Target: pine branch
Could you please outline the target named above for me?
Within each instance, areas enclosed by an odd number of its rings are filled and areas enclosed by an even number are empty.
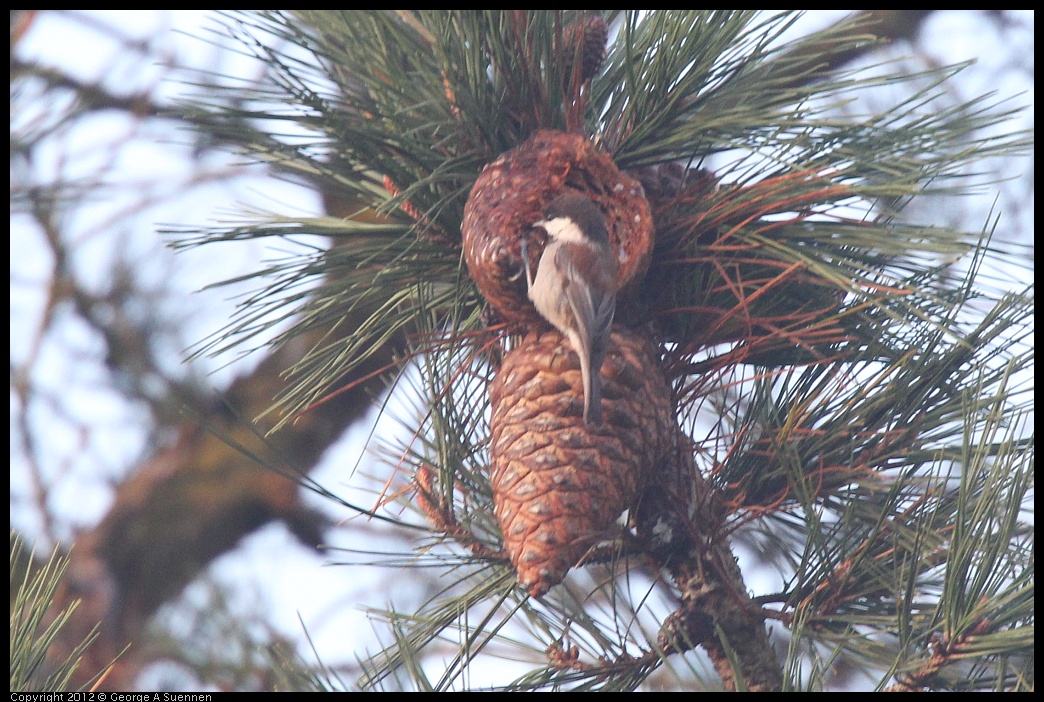
[[[65,646],[63,629],[67,628],[79,603],[74,601],[59,611],[60,602],[57,595],[61,580],[66,576],[67,564],[56,549],[45,563],[35,563],[34,553],[25,554],[22,536],[12,532],[10,550],[10,572],[12,583],[12,598],[10,624],[11,662],[10,689],[14,692],[49,692],[83,690],[74,683],[77,676],[93,683],[107,676],[114,663],[110,663],[101,670],[81,671],[86,653],[99,634],[97,625],[72,646]]]

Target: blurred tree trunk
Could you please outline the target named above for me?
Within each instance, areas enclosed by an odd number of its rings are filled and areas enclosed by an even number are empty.
[[[372,397],[382,391],[386,380],[377,361],[359,366],[358,383],[262,441],[266,423],[246,423],[266,410],[282,387],[281,372],[294,363],[312,338],[307,336],[270,354],[250,375],[237,379],[227,393],[229,407],[217,403],[205,408],[189,408],[199,419],[179,427],[177,442],[153,455],[128,480],[118,486],[112,507],[98,525],[81,535],[72,551],[66,585],[60,592],[59,606],[78,599],[83,601],[63,635],[67,645],[75,646],[97,622],[102,622],[101,636],[88,650],[89,659],[80,668],[86,679],[112,661],[127,643],[139,642],[143,629],[158,607],[176,597],[215,559],[233,548],[247,535],[273,521],[282,521],[305,546],[313,548],[321,544],[325,518],[301,503],[299,482],[266,466],[247,451],[254,452],[266,463],[307,474],[334,440],[371,407]],[[141,663],[140,648],[131,645],[101,689],[130,690]],[[398,354],[400,344],[388,344],[386,359]]]

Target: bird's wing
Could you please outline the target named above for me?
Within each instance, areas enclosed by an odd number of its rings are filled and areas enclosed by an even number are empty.
[[[567,255],[562,254],[556,257],[556,263],[564,270],[566,283],[563,292],[576,321],[578,334],[588,357],[604,353],[607,346],[615,309],[616,294],[613,288],[616,280],[608,281],[601,278],[595,280],[597,292],[588,285],[581,284],[582,277],[576,272],[577,265],[586,270],[600,270],[597,259],[603,254],[595,249],[585,246],[577,246]]]

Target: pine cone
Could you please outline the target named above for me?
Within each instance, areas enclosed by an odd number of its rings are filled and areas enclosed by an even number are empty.
[[[700,168],[687,168],[679,162],[668,162],[640,168],[627,172],[642,184],[647,197],[654,209],[669,204],[674,200],[698,201],[706,198],[718,189],[718,178],[712,171]]]
[[[589,80],[597,73],[605,59],[608,37],[608,25],[600,15],[594,14],[589,14],[579,18],[567,26],[564,32],[563,52],[566,65],[572,64],[574,57],[579,56],[581,81]]]
[[[535,598],[543,595],[575,565],[593,544],[615,535],[613,525],[622,512],[634,505],[646,476],[666,452],[671,431],[670,394],[646,341],[632,332],[616,327],[602,371],[604,422],[601,426],[583,423],[583,398],[578,357],[557,331],[529,334],[519,346],[507,354],[491,388],[491,479],[495,512],[505,544],[521,583]]]
[[[540,131],[518,147],[502,155],[486,166],[474,184],[465,208],[462,226],[463,247],[470,274],[480,291],[501,316],[509,321],[532,323],[539,319],[536,311],[527,299],[525,275],[518,275],[523,267],[520,250],[522,238],[533,237],[530,255],[538,258],[541,246],[535,245],[541,232],[531,225],[542,218],[547,205],[566,189],[580,192],[596,203],[605,215],[610,240],[619,262],[619,282],[621,289],[643,276],[648,267],[653,245],[653,221],[641,184],[619,170],[608,155],[583,135],[553,131]]]

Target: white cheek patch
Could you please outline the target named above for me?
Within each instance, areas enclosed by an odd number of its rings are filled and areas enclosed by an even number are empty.
[[[567,217],[559,217],[545,221],[542,225],[551,237],[559,241],[580,244],[590,244],[588,239],[571,219]]]

